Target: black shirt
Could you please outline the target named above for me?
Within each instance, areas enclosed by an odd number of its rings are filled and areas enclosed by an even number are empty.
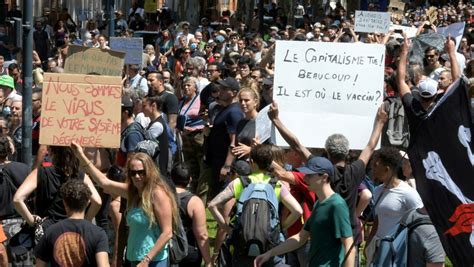
[[[1,171],[5,173],[0,175],[0,220],[12,218],[21,217],[14,208],[12,200],[15,193],[17,189],[23,182],[27,176],[29,172],[29,168],[26,164],[19,162],[13,162],[15,161],[5,164],[0,164],[0,168],[4,169]],[[9,182],[8,177],[10,180]]]
[[[60,187],[69,179],[77,179],[84,180],[84,173],[80,173],[75,177],[66,177],[61,170],[53,166],[44,168],[40,167],[38,170],[36,196],[36,208],[37,214],[41,217],[48,217],[48,218],[52,224],[67,217],[63,202],[59,192]]]
[[[178,114],[179,106],[179,102],[177,96],[165,90],[161,93],[158,95],[163,98],[163,106],[161,111],[165,114],[167,115],[172,114]]]
[[[35,249],[35,256],[45,262],[50,263],[52,267],[59,266],[97,266],[95,255],[100,252],[108,252],[109,248],[107,235],[103,229],[85,220],[79,219],[65,219],[51,226],[46,230],[45,235],[38,244]]]
[[[215,158],[224,157],[227,155],[228,149],[231,143],[230,141],[229,134],[236,134],[237,125],[244,117],[238,103],[233,103],[228,106],[224,108],[216,115],[213,126],[209,135],[207,139],[207,148],[206,159],[211,159]]]
[[[340,194],[345,201],[349,209],[351,225],[354,236],[357,234],[356,227],[355,212],[358,193],[358,187],[366,175],[365,172],[365,165],[363,161],[359,159],[352,163],[343,167],[335,166],[335,178],[333,182],[331,182],[331,186],[336,193]]]

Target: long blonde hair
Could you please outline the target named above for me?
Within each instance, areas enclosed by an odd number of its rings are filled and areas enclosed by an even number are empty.
[[[127,194],[128,200],[128,208],[141,206],[147,216],[148,216],[150,223],[149,228],[157,224],[157,222],[153,207],[153,202],[157,200],[153,200],[153,191],[158,187],[164,191],[171,201],[172,215],[172,228],[175,233],[178,229],[179,216],[176,195],[165,181],[161,177],[158,168],[150,157],[144,153],[136,153],[131,156],[126,165],[127,173],[127,177],[126,181],[128,185],[128,190]],[[131,178],[128,174],[131,164],[134,160],[142,162],[145,171],[144,178],[144,188],[140,197],[138,190],[134,185]]]

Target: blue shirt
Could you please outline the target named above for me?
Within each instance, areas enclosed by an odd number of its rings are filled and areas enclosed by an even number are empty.
[[[139,261],[143,260],[153,247],[161,234],[161,230],[158,224],[154,224],[150,229],[149,223],[149,219],[142,208],[133,208],[128,211],[126,218],[129,231],[126,256],[129,261]],[[161,261],[167,259],[168,255],[168,248],[167,244],[151,261]]]

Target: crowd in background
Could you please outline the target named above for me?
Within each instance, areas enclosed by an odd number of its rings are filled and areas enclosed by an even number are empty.
[[[351,151],[344,133],[329,136],[323,149],[308,151],[279,119],[278,105],[273,101],[274,53],[276,40],[381,44],[386,46],[384,93],[385,98],[398,98],[413,117],[428,111],[462,74],[474,85],[474,6],[462,1],[454,5],[437,6],[437,18],[429,23],[429,6],[408,6],[400,15],[392,13],[392,24],[418,28],[417,36],[436,33],[438,28],[465,21],[464,33],[459,44],[448,38],[442,50],[429,46],[419,54],[407,58],[411,45],[405,32],[359,33],[354,31],[354,14],[348,12],[338,3],[333,7],[311,8],[310,16],[303,7],[293,25],[288,24],[289,19],[275,3],[265,9],[263,32],[258,32],[258,9],[254,13],[253,25],[246,25],[227,11],[213,21],[207,17],[200,18],[200,25],[174,21],[169,10],[147,15],[135,2],[129,11],[115,10],[115,36],[132,37],[137,31],[152,30],[151,38],[145,38],[141,64],[124,66],[121,111],[121,141],[119,150],[83,148],[74,142],[69,148],[39,145],[43,72],[63,73],[70,44],[109,50],[108,25],[89,20],[84,28],[79,28],[65,8],[53,25],[46,17],[37,19],[34,24],[32,123],[33,170],[21,162],[22,136],[22,60],[20,50],[5,42],[0,49],[0,162],[2,174],[0,200],[0,221],[7,238],[0,231],[0,256],[0,266],[6,266],[6,251],[13,266],[32,265],[35,257],[38,266],[86,263],[101,266],[129,264],[133,266],[168,266],[170,256],[168,244],[182,222],[191,249],[178,266],[211,266],[222,261],[223,250],[231,244],[233,255],[225,266],[238,265],[253,266],[256,255],[248,256],[242,247],[230,242],[236,235],[232,227],[236,204],[246,187],[243,177],[249,177],[249,183],[268,183],[276,177],[275,193],[282,207],[279,217],[283,239],[278,236],[276,244],[255,259],[257,265],[272,266],[285,262],[291,266],[358,265],[362,258],[371,262],[370,246],[358,251],[364,242],[382,238],[401,222],[427,215],[416,189],[407,154],[398,148],[386,146],[374,153],[376,143],[384,133],[389,111],[381,107],[376,114],[372,135],[367,137],[368,145],[362,152]],[[439,240],[433,237],[434,227],[421,229],[419,236],[430,235],[429,242],[416,241],[410,255],[419,255],[419,263],[445,264],[445,254]],[[276,146],[270,140],[256,140],[256,118],[259,110],[271,104],[268,115],[273,124],[290,146],[287,150]],[[67,245],[60,250],[53,241],[60,238],[66,230],[78,233],[85,240],[76,259],[66,257]],[[40,229],[36,249],[11,238],[23,231],[22,225]],[[218,223],[218,230],[210,251],[206,206]],[[150,151],[147,140],[158,140],[159,155]],[[315,216],[315,209],[320,214],[331,214],[329,209],[336,209],[334,216]],[[69,199],[75,199],[82,204],[75,207]],[[97,226],[84,222],[94,218]],[[389,195],[376,204],[379,195]],[[71,181],[84,181],[85,187]],[[371,4],[369,10],[377,11],[377,7]],[[66,226],[53,226],[64,221]]]

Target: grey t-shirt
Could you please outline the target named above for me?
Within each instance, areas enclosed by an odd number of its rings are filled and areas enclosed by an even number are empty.
[[[414,228],[409,237],[408,256],[408,267],[424,266],[428,263],[445,263],[445,253],[436,230],[432,224],[424,224]],[[422,214],[416,209],[411,209],[401,220],[401,222],[410,223],[420,218],[427,217],[430,216]]]

